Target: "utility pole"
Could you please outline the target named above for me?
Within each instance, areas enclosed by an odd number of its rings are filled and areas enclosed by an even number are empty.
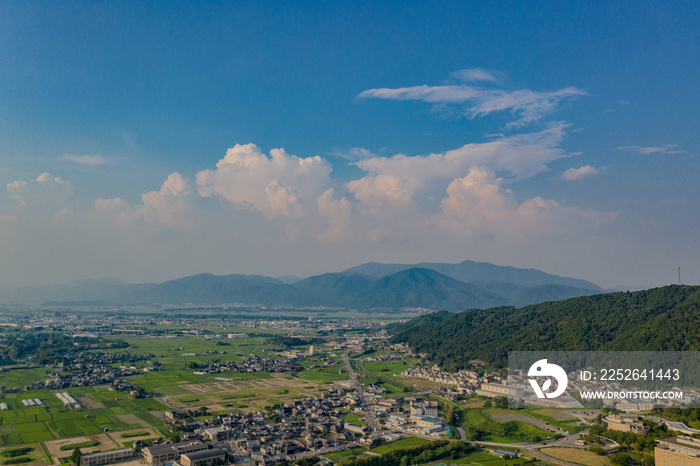
[[[678,270],[678,285],[682,285],[681,276],[681,268],[679,265]]]

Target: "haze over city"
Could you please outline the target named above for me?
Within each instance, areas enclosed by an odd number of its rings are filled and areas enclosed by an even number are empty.
[[[698,152],[700,49],[697,4],[645,2],[602,3],[386,2],[319,3],[241,2],[226,4],[157,3],[3,2],[0,23],[0,186],[0,287],[60,283],[87,278],[115,277],[132,282],[157,282],[203,272],[302,276],[341,270],[369,261],[406,263],[478,261],[527,268],[588,280],[605,288],[658,286],[677,282],[677,266],[686,285],[700,283]]]

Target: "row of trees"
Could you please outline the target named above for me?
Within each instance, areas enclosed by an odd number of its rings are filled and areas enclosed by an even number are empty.
[[[461,455],[475,451],[477,449],[473,445],[463,442],[450,442],[446,440],[441,440],[408,449],[397,449],[379,456],[374,456],[366,458],[356,459],[341,463],[346,466],[402,466],[426,464],[430,462],[449,457],[453,459],[457,459]]]

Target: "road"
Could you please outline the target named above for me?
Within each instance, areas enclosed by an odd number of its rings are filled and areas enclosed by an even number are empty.
[[[574,443],[582,432],[579,433],[569,434],[562,438],[557,440],[550,440],[534,443],[521,443],[515,444],[491,442],[469,442],[472,443],[493,446],[506,449],[515,447],[523,449],[536,458],[552,464],[563,466],[580,466],[573,463],[551,457],[540,451],[541,447],[557,446],[575,448],[582,448]],[[368,424],[372,433],[378,428],[372,412],[367,406],[361,385],[357,380],[356,375],[349,361],[349,350],[343,354],[343,359],[349,374],[351,382],[360,395]],[[433,436],[424,436],[411,431],[411,435],[428,439],[435,440]],[[458,431],[462,440],[466,440],[465,430],[459,427]],[[553,428],[547,425],[548,431]]]
[[[700,430],[690,428],[685,423],[673,421],[665,418],[645,415],[643,417],[656,423],[660,425],[664,424],[671,430],[679,431],[685,434],[695,434],[700,433]]]
[[[570,434],[558,440],[547,440],[535,443],[505,443],[481,441],[467,441],[464,429],[460,427],[456,428],[460,434],[461,440],[474,445],[484,445],[502,448],[507,450],[517,448],[525,450],[532,456],[540,460],[553,464],[564,466],[581,466],[573,463],[551,457],[540,451],[540,448],[554,446],[576,448],[583,448],[574,443],[578,438],[580,433]],[[416,433],[411,430],[404,430],[398,429],[411,436],[423,438],[430,440],[438,440],[435,437]]]
[[[580,433],[570,434],[558,440],[549,440],[533,443],[509,443],[489,442],[479,441],[470,443],[493,446],[505,449],[519,448],[523,449],[537,459],[561,466],[579,466],[577,464],[554,458],[540,451],[540,448],[553,446],[575,448],[582,449],[574,443],[582,432]]]
[[[379,428],[373,413],[366,400],[364,392],[361,385],[358,381],[355,373],[349,360],[349,354],[350,350],[347,350],[343,355],[343,360],[346,366],[352,384],[360,396],[365,417],[371,433],[376,432]]]

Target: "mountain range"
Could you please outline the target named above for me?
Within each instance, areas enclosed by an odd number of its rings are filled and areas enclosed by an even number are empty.
[[[383,309],[422,308],[453,311],[507,305],[519,307],[529,304],[595,294],[605,291],[595,284],[582,280],[553,275],[534,269],[522,269],[469,261],[458,263],[383,264],[371,262],[336,273],[328,273],[300,279],[289,276],[274,278],[256,275],[224,275],[201,274],[155,284],[132,284],[118,280],[84,280],[64,285],[0,289],[0,303],[13,303],[67,305],[87,304],[94,305],[188,304],[207,305],[233,304],[290,307],[316,307],[321,306],[363,309]]]

